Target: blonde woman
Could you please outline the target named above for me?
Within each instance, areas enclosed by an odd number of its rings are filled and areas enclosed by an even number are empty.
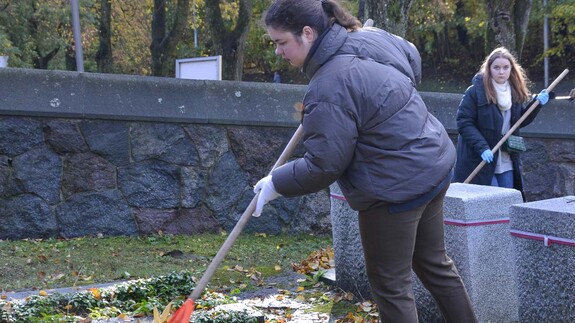
[[[528,89],[528,80],[522,68],[517,62],[515,58],[506,48],[500,47],[492,51],[484,61],[479,71],[474,77],[471,85],[465,92],[457,111],[457,125],[459,133],[457,147],[457,159],[453,182],[463,182],[483,160],[487,163],[476,176],[472,179],[471,183],[475,184],[514,188],[523,192],[523,182],[521,174],[521,160],[518,152],[509,152],[500,150],[493,154],[491,150],[537,99],[541,103],[539,107],[535,109],[515,131],[513,135],[519,135],[519,129],[531,123],[539,112],[541,106],[548,102],[549,94],[543,90],[533,99]]]

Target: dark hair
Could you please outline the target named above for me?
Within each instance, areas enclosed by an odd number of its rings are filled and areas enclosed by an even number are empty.
[[[349,13],[335,0],[275,0],[270,6],[265,14],[264,24],[275,29],[288,31],[296,35],[301,35],[304,26],[308,26],[315,30],[318,34],[322,34],[325,30],[329,28],[336,22],[349,30],[355,30],[362,27],[358,19],[354,17]]]

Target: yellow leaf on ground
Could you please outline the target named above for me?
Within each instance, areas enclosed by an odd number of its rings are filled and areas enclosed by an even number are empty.
[[[88,290],[91,292],[94,297],[95,298],[99,300],[101,296],[100,293],[99,289],[95,288],[89,288]]]
[[[132,321],[132,318],[126,314],[124,313],[122,313],[117,316],[117,319],[124,321]]]

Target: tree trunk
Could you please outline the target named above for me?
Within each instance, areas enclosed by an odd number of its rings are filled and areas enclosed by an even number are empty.
[[[32,49],[36,55],[32,59],[34,68],[39,69],[48,69],[49,63],[52,58],[57,54],[60,48],[59,46],[56,46],[47,53],[45,53],[37,42]],[[27,27],[32,39],[34,39],[36,35],[40,34],[38,17],[35,15],[31,15],[27,22]],[[33,13],[37,13],[38,8],[34,2],[32,8]]]
[[[33,58],[33,62],[34,68],[39,69],[48,69],[49,64],[50,60],[54,58],[59,51],[60,47],[57,47],[45,54],[42,54],[42,51],[37,47],[36,47],[35,51],[37,55]]]
[[[189,0],[178,0],[173,24],[169,30],[167,26],[166,0],[154,0],[154,6],[152,16],[152,40],[150,48],[152,59],[152,76],[169,76],[172,66],[173,68],[176,48],[180,40],[184,38],[187,31],[187,22],[190,8],[189,5]]]
[[[489,19],[489,27],[487,31],[486,43],[487,53],[499,46],[502,46],[508,49],[515,55],[517,55],[516,48],[515,25],[513,19],[513,15],[514,0],[487,0],[487,11]]]
[[[514,16],[515,31],[516,43],[515,49],[518,56],[517,59],[520,61],[528,29],[528,26],[533,0],[524,0],[522,1],[517,1],[515,5]]]
[[[222,78],[228,80],[234,80],[241,81],[243,72],[244,49],[246,40],[249,30],[250,17],[252,6],[252,0],[239,0],[239,12],[235,26],[231,31],[225,28],[221,12],[219,0],[205,0],[206,16],[206,22],[211,33],[214,44],[215,53],[222,55]]]
[[[98,71],[102,73],[111,73],[113,70],[113,62],[111,38],[112,34],[111,23],[112,0],[100,0],[101,7],[100,14],[99,37],[99,47],[95,57],[96,62],[98,67]]]
[[[77,67],[76,62],[74,45],[75,44],[71,43],[66,46],[65,58],[65,62],[66,70],[69,71],[77,71]]]
[[[370,17],[365,18],[365,0],[359,0],[358,3],[358,11],[357,18],[362,22],[363,22],[369,18],[374,19]]]
[[[398,0],[394,1],[390,0],[365,0],[366,17],[373,19],[376,26],[399,36],[404,37],[406,33],[408,20],[408,13],[412,3],[412,0]]]

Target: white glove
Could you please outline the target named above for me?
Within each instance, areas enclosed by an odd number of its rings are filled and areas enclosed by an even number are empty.
[[[271,174],[258,181],[254,187],[254,193],[259,193],[254,213],[252,215],[255,217],[259,217],[261,214],[264,205],[282,195],[277,193],[273,184],[272,178]]]

